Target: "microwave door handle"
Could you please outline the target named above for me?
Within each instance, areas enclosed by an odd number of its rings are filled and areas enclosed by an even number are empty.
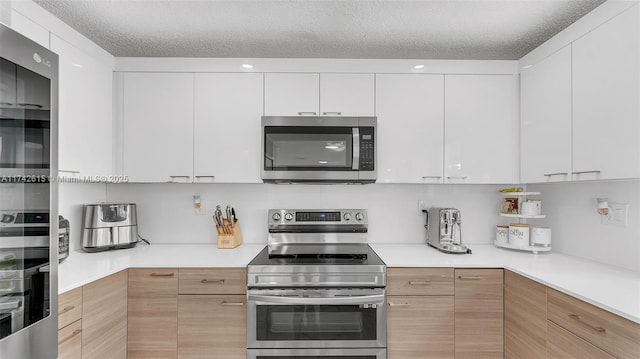
[[[263,295],[256,295],[248,294],[248,301],[259,302],[273,304],[307,305],[342,305],[355,304],[355,305],[362,304],[383,304],[385,299],[384,294],[376,295],[355,296],[345,297],[313,298],[287,297]]]
[[[359,128],[355,127],[353,129],[352,127],[353,145],[353,155],[352,170],[359,170],[360,152],[360,137]]]

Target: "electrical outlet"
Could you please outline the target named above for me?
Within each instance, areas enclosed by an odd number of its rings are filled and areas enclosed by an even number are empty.
[[[627,227],[628,223],[628,204],[614,203],[609,202],[609,211],[607,215],[601,216],[601,223],[605,225],[623,227]]]
[[[423,210],[427,210],[427,202],[423,200],[418,200],[418,214],[421,215]]]

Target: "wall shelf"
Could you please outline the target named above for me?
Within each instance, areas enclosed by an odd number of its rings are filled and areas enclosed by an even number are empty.
[[[500,216],[512,218],[531,219],[539,219],[544,218],[547,216],[543,214],[537,215],[528,215],[516,214],[512,214],[500,213]]]
[[[526,251],[536,254],[539,252],[546,252],[551,251],[552,248],[550,246],[546,247],[538,246],[530,246],[522,247],[513,245],[508,243],[504,243],[498,242],[494,240],[494,245],[497,247],[515,250]]]

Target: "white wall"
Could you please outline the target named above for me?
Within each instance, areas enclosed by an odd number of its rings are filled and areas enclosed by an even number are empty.
[[[59,183],[59,214],[70,221],[70,249],[73,250],[81,248],[80,244],[82,224],[82,210],[83,204],[105,202],[106,200],[106,185],[98,183]]]
[[[153,243],[215,243],[216,235],[211,215],[216,204],[234,206],[241,224],[245,243],[266,243],[267,209],[272,208],[366,208],[369,212],[370,224],[369,243],[425,243],[424,215],[418,211],[418,200],[426,200],[429,206],[450,206],[459,208],[462,212],[463,228],[463,243],[490,243],[495,235],[494,226],[502,221],[497,214],[502,198],[496,191],[502,186],[490,185],[405,185],[383,184],[361,185],[281,185],[259,184],[107,184],[107,197],[110,202],[132,202],[138,205],[139,233]],[[201,196],[205,215],[195,215],[193,207],[193,197],[196,193]]]
[[[548,216],[543,220],[539,220],[535,223],[552,227],[552,246],[555,251],[631,270],[640,273],[640,180],[626,181],[560,183],[528,185],[526,190],[543,192],[540,197],[543,202],[543,212]],[[600,197],[607,197],[609,202],[629,204],[628,224],[627,228],[608,226],[601,223],[601,216],[596,213],[596,200]]]

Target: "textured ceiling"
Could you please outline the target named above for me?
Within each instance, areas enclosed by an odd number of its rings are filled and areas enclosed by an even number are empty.
[[[518,59],[605,1],[603,0],[508,0],[492,1],[484,0],[414,1],[392,0],[214,0],[205,1],[183,0],[34,0],[41,6],[114,55],[120,57],[188,57],[301,58],[495,59],[514,60]]]

